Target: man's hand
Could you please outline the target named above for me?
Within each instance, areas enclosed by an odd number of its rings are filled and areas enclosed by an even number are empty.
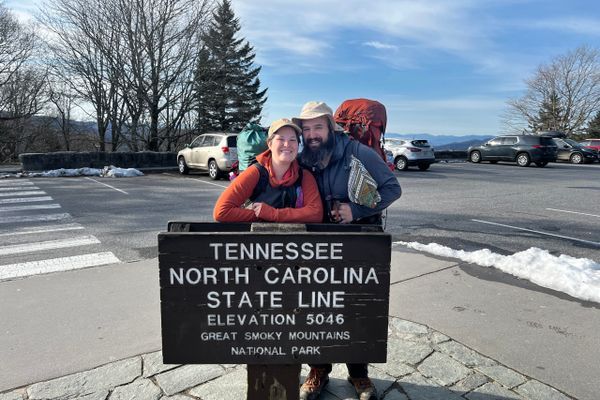
[[[256,217],[259,217],[263,204],[262,202],[258,202],[256,203],[252,203],[250,207],[254,212]]]
[[[331,211],[331,214],[334,221],[344,224],[347,224],[353,221],[352,211],[348,203],[340,203],[338,208]]]

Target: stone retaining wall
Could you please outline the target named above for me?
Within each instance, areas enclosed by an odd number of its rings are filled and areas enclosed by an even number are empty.
[[[122,168],[140,168],[163,167],[172,167],[176,166],[176,152],[156,152],[145,151],[141,152],[65,152],[43,153],[28,153],[20,154],[19,157],[24,171],[44,171],[65,168],[67,169],[88,167],[93,168],[102,168],[105,166],[113,165]]]

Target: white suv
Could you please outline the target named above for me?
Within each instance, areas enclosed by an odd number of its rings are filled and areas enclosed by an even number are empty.
[[[225,175],[231,170],[233,163],[237,161],[237,134],[233,133],[207,133],[199,136],[194,139],[191,144],[186,145],[184,149],[178,152],[177,159],[178,166],[180,174],[188,174],[191,169],[195,169],[207,171],[211,179],[216,180]]]
[[[421,170],[427,170],[431,164],[436,162],[433,148],[430,145],[427,140],[405,139],[385,138],[385,148],[392,152],[395,166],[399,170],[405,170],[410,166],[417,166]]]

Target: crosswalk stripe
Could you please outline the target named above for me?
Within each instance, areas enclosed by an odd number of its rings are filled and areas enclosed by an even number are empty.
[[[4,199],[0,199],[0,204],[22,203],[32,202],[51,201],[54,199],[50,196],[43,196],[41,197],[32,197],[16,198]]]
[[[0,207],[0,212],[21,211],[30,210],[51,209],[60,208],[62,207],[58,204],[48,204],[44,205],[34,205],[16,206]]]
[[[46,241],[21,244],[2,246],[0,246],[0,255],[7,255],[34,252],[55,249],[88,245],[95,244],[99,244],[100,242],[95,236],[90,235],[75,238],[61,239]]]
[[[33,184],[33,182],[28,181],[8,180],[0,180],[0,187],[22,186],[34,185]]]
[[[0,197],[10,197],[23,196],[42,195],[46,194],[45,192],[40,190],[41,191],[24,191],[16,192],[18,191],[8,192],[0,192]]]
[[[14,187],[0,187],[0,192],[16,191],[23,190],[37,190],[40,188],[36,186],[20,187],[22,186],[16,186]]]
[[[21,215],[2,217],[0,215],[0,223],[28,222],[34,222],[55,221],[72,218],[69,213],[57,213],[55,214],[29,215]]]
[[[4,230],[0,231],[0,237],[11,236],[16,235],[37,234],[42,233],[62,231],[75,230],[84,229],[84,227],[76,223],[70,224],[53,225],[41,226],[37,226],[15,229],[17,230]]]
[[[0,280],[15,278],[32,275],[54,272],[71,270],[122,262],[111,252],[102,252],[100,253],[93,253],[75,256],[50,259],[15,264],[11,264],[0,266]]]

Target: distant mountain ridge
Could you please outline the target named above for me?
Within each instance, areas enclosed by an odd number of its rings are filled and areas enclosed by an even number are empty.
[[[427,140],[435,150],[467,150],[469,146],[476,145],[486,142],[494,136],[487,135],[466,135],[462,136],[448,135],[439,135],[412,133],[406,134],[390,133],[386,133],[384,137],[389,138],[416,139],[422,139]]]

